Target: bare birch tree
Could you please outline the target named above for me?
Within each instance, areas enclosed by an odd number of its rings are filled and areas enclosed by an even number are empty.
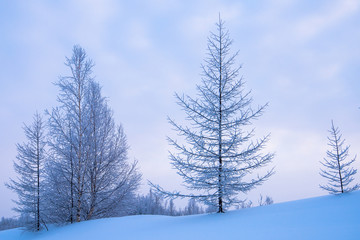
[[[58,181],[64,181],[69,182],[69,186],[70,198],[68,202],[71,206],[69,220],[79,222],[81,221],[81,212],[85,188],[85,180],[89,157],[86,150],[85,138],[85,134],[89,125],[88,119],[89,109],[89,105],[86,99],[88,92],[88,85],[92,78],[92,69],[94,65],[92,60],[88,59],[84,49],[76,45],[73,49],[73,54],[71,58],[66,58],[65,65],[69,68],[71,75],[60,77],[56,85],[60,88],[60,93],[58,97],[59,107],[53,109],[49,115],[50,119],[49,121],[51,137],[49,143],[54,157],[54,167],[50,171],[53,177],[57,174]],[[58,182],[54,182],[56,187],[62,188],[65,186],[60,186]],[[64,161],[70,163],[64,165]],[[61,173],[56,173],[56,170],[60,171]],[[59,190],[59,195],[63,192]],[[65,196],[59,196],[60,199]],[[69,194],[68,192],[65,197]]]
[[[128,163],[128,146],[125,134],[121,126],[116,126],[113,119],[113,114],[107,103],[106,99],[101,95],[101,86],[91,77],[93,65],[92,61],[88,59],[84,50],[77,45],[73,49],[73,56],[66,59],[66,65],[70,70],[71,74],[65,77],[61,77],[56,84],[60,90],[58,98],[60,106],[53,108],[49,116],[49,133],[50,159],[47,170],[47,184],[49,193],[49,218],[55,222],[77,222],[90,219],[120,215],[124,212],[139,185],[141,177],[137,170],[136,162]]]
[[[134,193],[140,184],[141,174],[137,173],[136,162],[128,163],[128,146],[126,136],[121,125],[116,127],[113,118],[113,114],[111,110],[108,106],[105,98],[101,96],[101,88],[99,84],[95,82],[91,82],[89,86],[89,91],[88,100],[90,108],[89,122],[90,126],[87,132],[87,141],[90,160],[87,170],[87,186],[86,197],[87,207],[84,206],[84,218],[87,219],[115,216],[124,213],[131,198],[135,197]]]

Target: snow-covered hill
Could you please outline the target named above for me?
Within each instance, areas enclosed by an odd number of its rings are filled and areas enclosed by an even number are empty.
[[[279,240],[284,239],[289,240],[330,239],[360,240],[360,190],[356,192],[334,196],[327,196],[296,201],[228,212],[224,214],[210,214],[179,217],[157,216],[135,216],[88,221],[66,226],[52,228],[49,232],[34,233],[24,232],[18,229],[0,231],[0,240],[31,239],[58,240],[82,239],[91,240],[98,240],[117,239],[122,240],[133,239],[160,240],[164,239],[171,240],[181,239],[186,240],[196,239],[217,240],[224,239]]]

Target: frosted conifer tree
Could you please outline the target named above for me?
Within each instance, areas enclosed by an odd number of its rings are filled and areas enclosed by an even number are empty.
[[[332,120],[332,125],[329,131],[330,135],[328,138],[329,142],[328,145],[332,148],[326,152],[326,157],[321,163],[324,168],[320,170],[320,175],[327,179],[328,183],[325,185],[320,185],[320,188],[327,191],[332,194],[335,194],[353,191],[359,189],[360,185],[356,184],[350,187],[350,183],[354,180],[354,176],[357,172],[357,170],[349,166],[355,161],[356,157],[348,161],[347,162],[347,158],[349,154],[349,150],[350,146],[344,146],[345,140],[342,139],[342,136],[338,127],[335,127]]]
[[[242,202],[236,197],[240,193],[245,193],[261,184],[272,175],[273,170],[268,171],[263,175],[252,178],[251,173],[271,162],[274,154],[261,152],[269,137],[267,136],[254,141],[251,140],[254,135],[254,129],[248,126],[256,119],[261,116],[266,105],[261,106],[256,109],[251,108],[252,99],[249,92],[244,90],[244,81],[239,75],[240,66],[234,66],[238,52],[231,54],[230,49],[232,42],[222,20],[219,18],[216,33],[211,33],[208,39],[208,56],[205,60],[205,65],[202,66],[203,74],[201,85],[197,86],[198,94],[196,99],[189,96],[183,96],[176,94],[177,101],[182,110],[186,113],[190,126],[184,126],[177,124],[174,120],[169,118],[169,122],[182,138],[186,144],[181,143],[175,139],[167,138],[176,151],[170,153],[170,159],[173,166],[184,180],[186,189],[197,192],[192,194],[182,194],[178,192],[168,192],[157,185],[151,184],[154,188],[170,197],[189,197],[216,207],[219,212],[224,212],[227,207]]]
[[[15,172],[19,175],[17,179],[11,179],[10,183],[6,184],[8,188],[14,190],[18,196],[18,200],[14,201],[17,205],[14,210],[20,213],[29,215],[29,219],[25,224],[28,229],[38,231],[45,225],[43,218],[42,208],[43,202],[42,203],[43,197],[43,169],[45,157],[45,141],[44,124],[40,115],[37,112],[34,116],[34,122],[30,125],[24,125],[24,132],[28,142],[21,144],[17,144],[17,160],[14,164]]]

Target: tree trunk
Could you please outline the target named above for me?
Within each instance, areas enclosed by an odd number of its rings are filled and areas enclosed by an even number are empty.
[[[81,68],[81,63],[79,58],[78,62],[77,71],[77,76],[76,76],[79,82],[78,85],[78,91],[77,95],[78,99],[78,115],[79,127],[78,138],[79,136],[78,143],[78,171],[77,182],[78,190],[77,188],[78,193],[77,200],[77,206],[76,221],[79,222],[81,221],[81,208],[82,202],[81,204],[82,193],[81,180],[82,158],[82,130],[83,132],[82,125],[82,109],[81,102],[82,104],[81,89],[81,84],[80,80],[82,76],[81,76],[80,72]]]
[[[218,176],[219,180],[218,192],[219,190],[218,205],[219,209],[218,210],[219,214],[224,212],[223,207],[223,200],[222,202],[223,194],[223,189],[222,176],[223,172],[222,165],[222,38],[221,27],[220,29],[220,47],[219,52],[220,50],[219,59],[219,109],[219,158],[219,172]]]
[[[37,231],[41,230],[40,229],[40,150],[39,143],[40,139],[38,131],[37,134],[37,224]]]
[[[338,166],[338,170],[340,182],[341,188],[341,193],[344,193],[343,186],[343,181],[341,173],[340,158],[339,154],[339,150],[338,139],[336,133],[335,134],[335,139],[336,149],[337,155],[336,155]]]
[[[71,144],[70,157],[70,166],[71,170],[70,183],[70,190],[71,200],[70,217],[70,223],[72,224],[74,221],[73,213],[74,207],[74,182],[73,184],[74,178],[74,172],[73,159],[72,146]]]

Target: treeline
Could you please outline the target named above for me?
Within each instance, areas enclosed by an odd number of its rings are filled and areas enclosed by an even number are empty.
[[[183,208],[177,208],[174,203],[173,199],[165,199],[163,195],[157,194],[151,191],[146,195],[141,195],[137,196],[136,201],[135,208],[133,214],[136,215],[159,215],[178,216],[200,214],[210,212],[214,212],[209,209],[204,209],[203,207],[196,203],[194,199],[189,199],[187,205]]]
[[[148,194],[144,195],[139,194],[133,198],[129,205],[125,206],[127,210],[125,215],[156,215],[179,216],[193,215],[198,214],[213,213],[217,211],[217,207],[209,206],[205,207],[199,204],[193,199],[189,199],[186,205],[182,208],[176,207],[173,199],[166,199],[163,195],[157,194],[150,190]],[[30,214],[26,214],[22,213],[19,218],[6,218],[2,217],[0,221],[0,230],[3,230],[27,226],[29,222],[31,222],[33,218]],[[261,206],[273,204],[272,198],[268,196],[264,197],[261,194],[257,205],[250,201],[245,201],[241,204],[237,206],[237,209],[254,207],[255,206]]]
[[[188,199],[187,205],[182,208],[178,208],[176,207],[172,198],[167,198],[164,194],[159,194],[151,190],[147,195],[139,195],[137,196],[134,210],[133,215],[157,215],[180,216],[191,215],[209,213],[214,213],[218,210],[216,206],[209,205],[205,206],[200,204],[193,198]],[[263,206],[273,204],[273,200],[270,196],[263,197],[261,194],[256,204],[249,200],[244,201],[240,204],[236,206],[236,209],[248,208],[258,206]]]
[[[149,194],[143,195],[138,195],[133,197],[131,203],[130,201],[128,205],[124,204],[121,205],[127,210],[118,215],[120,216],[125,215],[158,215],[179,216],[199,214],[215,212],[217,209],[205,208],[196,203],[194,199],[189,199],[188,203],[185,207],[181,208],[176,207],[173,200],[166,200],[163,196],[154,193],[150,190]],[[5,218],[3,217],[0,221],[0,230],[4,230],[9,229],[20,227],[29,226],[29,223],[34,220],[33,214],[27,213],[23,213],[17,218]]]
[[[0,231],[3,230],[15,228],[24,226],[24,221],[21,220],[21,218],[8,218],[2,217],[0,221]]]

